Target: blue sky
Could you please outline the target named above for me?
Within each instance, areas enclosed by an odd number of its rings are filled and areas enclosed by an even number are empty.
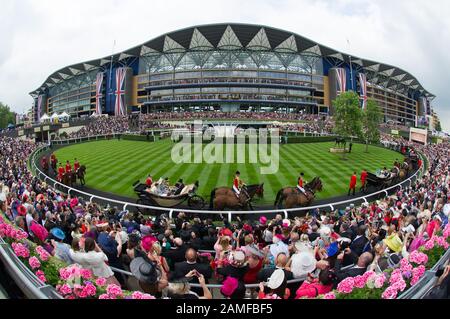
[[[115,51],[124,50],[147,41],[163,33],[198,24],[225,22],[237,22],[263,24],[294,32],[336,49],[350,54],[400,67],[414,75],[426,89],[437,96],[433,103],[446,130],[450,131],[450,92],[448,88],[450,73],[450,60],[448,56],[450,43],[450,0],[395,0],[332,0],[284,0],[280,1],[246,0],[209,1],[199,0],[182,1],[112,0],[2,0],[0,14],[0,100],[8,104],[16,111],[22,112],[31,106],[32,100],[28,93],[40,86],[49,74],[65,66],[75,63],[110,55],[115,39],[117,43]]]

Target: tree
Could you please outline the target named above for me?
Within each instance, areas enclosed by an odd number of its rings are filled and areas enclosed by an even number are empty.
[[[368,99],[366,108],[363,112],[362,123],[363,124],[362,135],[366,143],[366,154],[368,151],[368,147],[369,143],[379,143],[380,139],[380,131],[379,126],[382,120],[381,110],[377,103],[373,99]]]
[[[14,124],[15,122],[15,113],[10,110],[9,106],[0,102],[0,129],[2,129],[7,128],[8,124]]]
[[[339,95],[333,103],[334,108],[335,132],[339,135],[344,138],[353,140],[353,137],[362,137],[362,112],[360,106],[359,96],[353,91],[348,91],[350,92],[345,92]],[[345,160],[345,151],[343,157]]]
[[[437,132],[442,132],[442,129],[441,124],[439,119],[436,124],[435,129]]]

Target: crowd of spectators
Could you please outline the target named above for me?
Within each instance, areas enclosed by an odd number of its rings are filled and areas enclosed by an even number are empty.
[[[212,112],[151,113],[149,114],[139,114],[136,125],[129,125],[132,123],[128,117],[114,117],[102,116],[95,118],[91,118],[86,125],[79,130],[68,135],[68,138],[79,138],[98,135],[106,135],[116,133],[124,133],[132,131],[144,132],[148,130],[159,130],[179,128],[186,128],[187,124],[167,123],[171,121],[191,121],[200,119],[215,120],[224,120],[224,119],[245,121],[246,120],[273,121],[279,122],[271,125],[267,128],[278,128],[284,131],[293,131],[301,133],[331,134],[334,126],[331,118],[316,115],[302,114],[277,113],[273,112],[266,113],[246,112],[230,112],[232,113],[210,111]],[[285,121],[294,121],[289,123]]]
[[[182,213],[170,220],[165,214],[153,217],[87,202],[82,198],[64,194],[32,176],[25,162],[32,151],[38,146],[31,142],[0,137],[0,210],[18,227],[27,232],[32,240],[43,247],[51,254],[69,264],[77,263],[112,284],[117,284],[132,290],[140,290],[158,297],[189,299],[213,297],[207,283],[221,283],[221,296],[232,299],[253,298],[268,299],[313,298],[326,294],[347,278],[361,275],[368,270],[379,272],[399,266],[399,261],[425,243],[448,224],[450,175],[449,157],[450,145],[414,146],[429,159],[429,168],[424,177],[390,197],[360,207],[352,205],[343,210],[337,210],[330,213],[314,210],[306,216],[288,220],[279,215],[272,219],[263,216],[256,220],[239,220],[230,224],[227,220],[202,219]],[[127,277],[111,268],[131,271],[134,277]],[[246,289],[245,284],[260,284],[259,289]],[[287,283],[292,279],[297,279],[298,283]]]

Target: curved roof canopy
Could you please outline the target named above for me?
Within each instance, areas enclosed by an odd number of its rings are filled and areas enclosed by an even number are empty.
[[[413,75],[397,67],[349,55],[335,50],[294,33],[266,26],[234,23],[203,25],[191,27],[162,35],[143,44],[112,56],[73,65],[63,68],[50,75],[41,87],[30,93],[34,97],[40,94],[49,88],[63,81],[92,70],[101,68],[110,63],[111,59],[116,63],[129,58],[162,53],[182,53],[188,51],[226,50],[235,50],[244,49],[256,51],[272,51],[280,53],[298,53],[314,55],[329,59],[337,63],[352,63],[353,68],[358,68],[368,75],[368,80],[372,83],[395,91],[399,88],[405,86],[418,91],[423,95],[430,98],[436,97],[426,90]]]

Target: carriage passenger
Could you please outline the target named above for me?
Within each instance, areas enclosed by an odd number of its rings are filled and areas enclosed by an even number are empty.
[[[149,175],[147,179],[146,180],[146,186],[151,189],[152,188],[153,182],[152,175]]]

